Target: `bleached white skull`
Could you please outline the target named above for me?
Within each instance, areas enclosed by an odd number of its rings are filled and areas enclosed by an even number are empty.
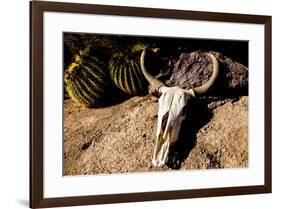
[[[174,144],[178,140],[181,126],[182,122],[186,117],[186,110],[188,107],[188,101],[193,98],[197,95],[204,94],[212,86],[216,79],[218,75],[219,70],[218,66],[218,62],[214,55],[207,53],[212,60],[213,64],[213,70],[212,75],[208,82],[199,87],[192,89],[186,90],[181,88],[177,86],[173,87],[167,87],[159,80],[150,75],[147,71],[144,64],[144,60],[146,49],[144,49],[141,55],[140,63],[143,74],[150,84],[153,92],[157,92],[160,96],[158,100],[159,106],[158,113],[157,134],[156,132],[157,139],[152,161],[152,165],[160,167],[166,164],[168,157],[169,150],[170,146]]]

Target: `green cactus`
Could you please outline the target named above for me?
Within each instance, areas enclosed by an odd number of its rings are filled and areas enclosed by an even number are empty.
[[[81,105],[87,107],[91,107],[100,105],[104,101],[106,97],[106,91],[110,85],[110,81],[108,78],[107,72],[106,65],[97,58],[92,56],[83,55],[82,51],[79,55],[75,55],[75,60],[68,67],[65,71],[64,75],[64,79],[68,95],[76,102]]]
[[[116,86],[124,92],[130,95],[138,95],[143,94],[148,84],[147,83],[141,71],[139,61],[138,59],[130,59],[127,57],[122,55],[122,53],[116,53],[118,54],[114,54],[113,58],[110,60],[109,65],[110,75],[112,79]]]
[[[123,50],[122,52],[118,52],[114,53],[110,60],[108,65],[111,78],[117,87],[127,94],[132,95],[142,95],[147,93],[147,88],[148,84],[142,73],[140,66],[140,54],[144,47],[147,47],[142,44],[135,44],[128,50]]]

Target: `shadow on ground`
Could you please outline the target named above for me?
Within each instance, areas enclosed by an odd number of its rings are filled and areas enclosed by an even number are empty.
[[[169,168],[176,169],[180,169],[181,167],[182,162],[183,162],[188,158],[189,154],[196,144],[197,139],[196,136],[197,132],[206,124],[211,120],[212,114],[211,110],[209,109],[208,108],[207,104],[199,100],[194,100],[191,104],[190,108],[187,111],[186,119],[183,122],[181,128],[178,141],[171,147],[169,154],[167,165]]]

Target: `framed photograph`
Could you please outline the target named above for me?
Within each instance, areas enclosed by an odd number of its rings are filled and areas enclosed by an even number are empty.
[[[271,16],[266,16],[130,7],[67,3],[31,1],[30,7],[30,207],[35,208],[115,203],[248,194],[271,193],[271,31]]]

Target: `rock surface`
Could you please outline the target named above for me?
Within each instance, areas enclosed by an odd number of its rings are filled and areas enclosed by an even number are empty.
[[[163,69],[159,76],[159,77],[166,85],[171,86],[178,86],[185,89],[188,89],[200,86],[207,82],[210,78],[212,74],[213,65],[211,60],[207,54],[210,53],[214,55],[219,62],[219,76],[216,81],[214,88],[210,89],[211,90],[207,93],[213,96],[219,96],[248,95],[248,68],[240,63],[218,52],[211,51],[207,52],[196,51],[189,53],[181,53],[179,57],[174,58],[170,58],[168,64],[165,65],[167,69]],[[161,74],[164,74],[163,78],[162,79]]]
[[[72,100],[64,100],[64,175],[84,175],[106,173],[140,172],[161,171],[176,169],[186,170],[193,169],[230,168],[239,168],[248,166],[248,97],[244,96],[237,99],[228,99],[216,101],[200,101],[196,104],[193,112],[189,114],[188,118],[182,127],[181,137],[178,143],[171,151],[168,164],[161,168],[154,168],[151,163],[155,141],[158,103],[156,99],[150,96],[143,97],[134,97],[119,104],[109,107],[94,109],[82,109],[76,106]]]

